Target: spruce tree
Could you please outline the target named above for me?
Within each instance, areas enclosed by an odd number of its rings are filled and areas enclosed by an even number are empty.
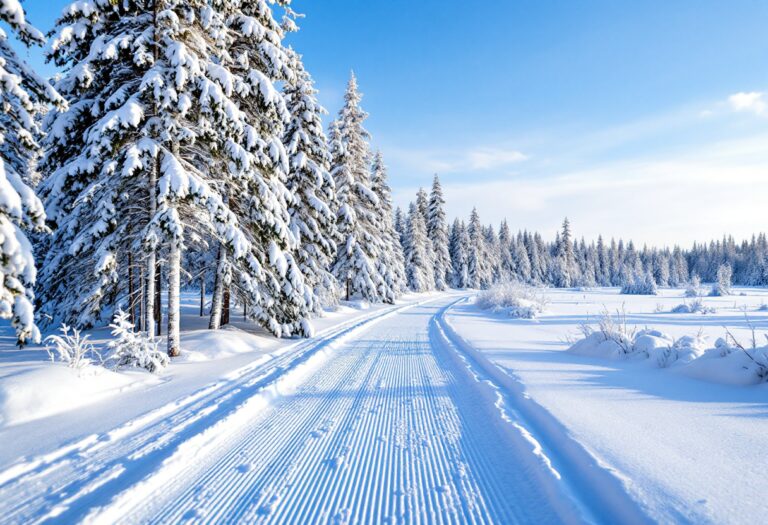
[[[284,141],[288,156],[289,168],[287,187],[293,198],[289,205],[292,231],[297,241],[297,259],[310,294],[306,299],[309,310],[320,313],[322,306],[334,303],[338,297],[336,281],[330,273],[329,268],[335,254],[335,184],[330,174],[330,155],[328,151],[327,139],[323,130],[322,119],[325,110],[319,105],[310,75],[304,69],[299,56],[292,55],[295,74],[292,82],[286,83],[284,90],[290,121],[285,131]]]
[[[434,256],[434,264],[435,288],[438,290],[445,290],[449,285],[449,281],[451,273],[451,260],[448,248],[448,243],[447,228],[444,209],[445,203],[439,179],[435,174],[428,203],[427,220],[427,232],[428,238],[431,242]]]
[[[466,230],[466,226],[457,217],[452,226],[449,241],[449,249],[451,257],[452,274],[451,279],[451,285],[455,288],[462,289],[468,286],[469,279],[468,256],[469,238]]]
[[[404,244],[405,269],[408,287],[415,292],[424,292],[433,289],[434,281],[434,267],[427,254],[430,242],[427,236],[426,227],[422,213],[417,203],[412,203],[409,208],[408,218]]]
[[[39,114],[44,106],[52,104],[62,109],[65,105],[64,101],[48,83],[37,75],[17,54],[11,46],[8,35],[0,28],[0,161],[0,222],[2,287],[0,291],[0,318],[10,319],[19,345],[39,341],[40,335],[34,319],[34,286],[38,277],[31,245],[24,231],[41,232],[46,231],[44,207],[31,187],[37,180],[36,163],[40,153],[39,141],[42,133],[38,123]],[[25,45],[44,45],[43,35],[26,21],[26,14],[17,0],[0,0],[0,20],[9,26],[19,41]]]
[[[340,238],[332,270],[348,300],[356,294],[369,301],[377,301],[381,299],[379,290],[385,285],[376,265],[380,255],[379,232],[377,227],[379,199],[371,188],[369,169],[370,157],[368,142],[370,136],[363,126],[367,115],[360,107],[361,95],[358,90],[356,77],[352,73],[345,94],[345,103],[331,129],[330,135],[332,160],[330,169],[336,184],[338,207],[336,220]]]
[[[382,285],[380,289],[381,298],[386,302],[394,303],[395,299],[406,290],[406,278],[404,264],[404,255],[399,235],[393,224],[393,209],[390,189],[387,179],[387,173],[381,153],[377,151],[373,161],[371,182],[373,191],[378,199],[379,229],[380,235],[379,239],[381,256],[378,261],[378,269],[382,279]]]

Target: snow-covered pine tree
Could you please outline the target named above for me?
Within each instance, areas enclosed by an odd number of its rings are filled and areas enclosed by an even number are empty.
[[[467,248],[467,268],[468,278],[467,287],[480,289],[484,289],[489,287],[492,281],[492,271],[489,263],[488,256],[485,245],[485,233],[476,208],[473,208],[467,230],[469,241]]]
[[[488,225],[484,227],[485,247],[488,260],[488,264],[491,276],[491,283],[488,285],[502,281],[501,256],[501,251],[498,237],[492,225]]]
[[[295,83],[300,69],[300,59],[282,44],[285,31],[296,29],[289,16],[282,26],[274,17],[271,5],[288,5],[286,1],[259,0],[248,2],[229,0],[220,4],[228,11],[227,22],[230,40],[227,46],[226,63],[236,77],[244,79],[236,98],[239,110],[246,116],[245,142],[236,144],[253,156],[253,160],[229,186],[226,198],[229,207],[237,216],[248,241],[249,250],[246,257],[240,257],[227,245],[226,255],[232,258],[232,283],[234,294],[245,306],[248,317],[278,336],[311,335],[312,327],[308,320],[313,296],[312,288],[306,284],[297,253],[299,242],[290,225],[290,209],[295,197],[286,187],[289,169],[289,160],[283,142],[291,117],[285,98],[276,88],[276,82]]]
[[[237,259],[248,261],[252,281],[265,282],[269,269],[252,255],[252,245],[227,201],[231,184],[248,179],[249,194],[263,207],[260,211],[262,231],[272,238],[289,235],[287,211],[273,185],[261,180],[256,169],[275,157],[282,166],[287,160],[280,144],[282,126],[274,142],[260,140],[262,127],[252,125],[242,107],[244,99],[254,104],[264,98],[282,103],[282,98],[261,74],[243,75],[237,41],[258,28],[229,1],[213,7],[204,2],[126,0],[122,2],[73,3],[60,18],[49,56],[67,72],[57,85],[71,104],[68,112],[50,118],[45,166],[50,175],[43,185],[46,207],[56,230],[46,259],[44,301],[53,320],[89,326],[103,320],[128,287],[119,285],[125,275],[123,257],[141,247],[144,251],[145,329],[152,334],[156,256],[163,255],[168,269],[168,354],[179,354],[179,295],[182,251],[187,227],[216,236]],[[239,23],[239,32],[227,25]],[[277,189],[287,193],[278,179]]]
[[[434,260],[435,289],[444,290],[448,287],[451,273],[451,260],[448,245],[447,227],[444,208],[445,204],[441,185],[437,174],[435,174],[431,191],[428,202],[427,219],[426,225],[428,238],[432,244]]]
[[[469,238],[464,223],[457,218],[452,225],[451,232],[449,239],[449,250],[451,257],[451,265],[452,269],[451,282],[451,286],[455,288],[462,289],[467,287],[469,279],[468,258],[468,254]]]
[[[427,237],[426,227],[422,213],[419,209],[417,202],[410,204],[404,244],[405,269],[408,287],[414,292],[424,292],[433,289],[434,283],[434,265],[427,255],[428,247],[431,243]]]
[[[512,257],[515,268],[514,277],[523,282],[531,282],[532,278],[531,276],[532,272],[531,264],[527,250],[524,242],[524,238],[522,234],[518,234],[517,238],[513,242],[511,250],[512,250]]]
[[[404,255],[398,232],[395,229],[393,222],[393,208],[391,196],[391,190],[388,184],[386,170],[380,150],[374,156],[372,167],[371,186],[379,201],[378,207],[381,254],[378,260],[378,268],[382,279],[381,296],[385,302],[394,303],[395,299],[404,292],[407,286],[404,263]]]
[[[356,77],[352,73],[345,94],[345,103],[331,129],[329,135],[332,159],[330,168],[336,184],[338,207],[336,220],[340,238],[335,262],[331,268],[347,299],[357,295],[367,300],[376,301],[381,299],[379,292],[382,286],[383,280],[375,263],[380,256],[379,247],[378,214],[376,210],[379,204],[377,197],[370,187],[369,162],[370,155],[368,141],[370,136],[362,125],[367,115],[360,107],[361,95],[358,90]]]
[[[717,279],[713,286],[709,296],[726,296],[731,294],[732,276],[732,267],[727,263],[723,263],[718,268],[716,276]]]
[[[401,208],[398,205],[395,210],[394,219],[394,227],[401,245],[402,246],[405,230],[406,218]]]
[[[425,228],[428,223],[429,211],[429,198],[427,193],[423,188],[419,188],[417,193],[415,202],[418,212],[421,213]],[[434,268],[435,264],[435,253],[434,248],[431,242],[428,242],[425,247],[425,256],[428,263]],[[435,288],[435,284],[434,282],[429,285],[430,290]],[[430,274],[434,280],[435,277],[434,270]]]
[[[293,81],[286,83],[284,90],[287,107],[291,117],[283,138],[288,155],[289,167],[287,187],[294,197],[289,206],[292,231],[298,242],[296,257],[308,288],[312,292],[307,299],[309,309],[315,313],[320,313],[323,307],[338,301],[337,282],[328,270],[335,254],[335,184],[330,174],[330,155],[322,123],[322,115],[327,112],[319,104],[316,97],[317,92],[309,74],[303,67],[300,57],[294,54],[292,64],[296,72]]]
[[[555,257],[555,273],[554,278],[556,286],[568,288],[574,285],[578,276],[578,272],[575,260],[569,220],[565,217],[562,227],[562,234],[559,238],[559,242],[556,244]]]
[[[50,104],[63,108],[65,103],[48,82],[38,76],[17,54],[11,46],[8,35],[0,28],[0,145],[0,271],[2,275],[2,286],[0,290],[0,318],[10,319],[20,346],[30,341],[39,341],[40,335],[34,319],[34,287],[37,275],[31,244],[24,231],[40,232],[45,230],[45,218],[44,207],[30,186],[37,180],[36,164],[40,151],[39,141],[42,134],[38,122],[38,115],[44,106]],[[6,23],[24,45],[43,45],[43,35],[27,22],[25,12],[17,0],[0,0],[0,22]]]
[[[498,240],[499,244],[500,268],[500,273],[502,281],[513,279],[521,280],[517,274],[517,266],[515,257],[513,254],[515,250],[514,246],[515,242],[510,231],[506,218],[502,222],[499,228]]]

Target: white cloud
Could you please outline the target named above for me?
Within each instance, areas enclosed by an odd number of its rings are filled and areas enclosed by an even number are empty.
[[[467,217],[476,205],[484,222],[497,224],[505,217],[514,229],[538,230],[548,238],[553,237],[564,216],[570,217],[577,236],[595,240],[599,233],[607,237],[620,237],[651,245],[689,245],[695,240],[709,240],[727,234],[746,239],[754,232],[764,230],[764,204],[768,199],[768,186],[764,182],[768,167],[768,153],[764,148],[768,135],[763,134],[742,139],[706,144],[662,158],[639,158],[610,163],[584,170],[566,171],[545,176],[473,181],[449,180],[443,183],[449,217]],[[414,197],[413,188],[397,191],[396,199],[401,205]]]
[[[745,112],[750,112],[759,115],[764,115],[768,109],[768,102],[766,101],[764,92],[740,92],[729,96],[728,101],[729,105],[734,111]]]
[[[456,151],[440,150],[392,148],[384,148],[386,159],[415,172],[425,174],[438,173],[442,174],[500,170],[528,159],[525,154],[514,148],[494,147],[477,147],[469,149]]]

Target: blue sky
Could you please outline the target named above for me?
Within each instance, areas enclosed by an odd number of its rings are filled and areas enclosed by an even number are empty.
[[[450,0],[294,0],[294,9],[307,15],[290,41],[301,53],[320,90],[321,101],[334,114],[338,109],[350,68],[356,71],[370,118],[367,125],[388,164],[397,203],[404,206],[418,187],[430,183],[433,173],[439,173],[446,189],[449,215],[466,216],[475,204],[484,220],[496,222],[506,217],[514,228],[538,229],[549,236],[567,214],[579,236],[623,236],[654,244],[688,243],[732,233],[740,238],[765,228],[764,209],[768,191],[768,94],[768,39],[765,35],[768,2],[740,0],[615,1],[510,1],[485,3]],[[66,0],[26,0],[30,20],[44,30],[49,29]]]

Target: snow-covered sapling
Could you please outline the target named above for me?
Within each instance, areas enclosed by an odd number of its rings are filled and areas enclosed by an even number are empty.
[[[129,314],[121,310],[117,310],[110,328],[115,339],[109,342],[108,346],[112,351],[109,360],[115,370],[124,366],[143,368],[154,374],[169,365],[169,356],[158,349],[158,343],[148,337],[145,333],[135,331],[134,326],[129,319]]]
[[[89,336],[81,334],[80,330],[72,328],[65,324],[60,325],[60,335],[50,335],[45,340],[45,348],[52,362],[57,359],[67,365],[68,367],[80,370],[90,365],[96,361],[101,362],[101,357],[89,341]]]
[[[719,266],[717,273],[717,280],[710,293],[710,296],[726,296],[731,295],[732,269],[729,264],[723,264]]]
[[[699,297],[701,294],[701,280],[697,274],[693,274],[687,286],[685,293],[685,297]]]

